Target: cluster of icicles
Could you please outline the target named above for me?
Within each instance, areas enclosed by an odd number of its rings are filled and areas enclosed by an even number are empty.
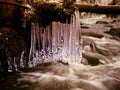
[[[60,61],[70,63],[81,63],[82,54],[82,45],[81,36],[80,25],[79,12],[77,11],[75,11],[75,14],[71,17],[71,21],[70,24],[65,23],[65,24],[58,22],[51,22],[53,23],[45,28],[41,27],[38,23],[32,23],[31,36],[31,45],[29,57],[29,66],[34,66],[40,63],[45,63],[49,62]]]

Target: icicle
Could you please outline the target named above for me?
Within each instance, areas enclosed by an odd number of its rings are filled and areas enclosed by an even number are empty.
[[[63,24],[64,37],[63,35],[64,39],[63,50],[63,57],[67,57],[68,56],[68,52],[69,42],[68,43],[69,39],[68,35],[69,37],[68,33],[69,34],[68,24]]]
[[[58,42],[58,48],[60,46],[61,42],[61,26],[60,22],[58,22],[57,26],[57,30],[58,36],[57,34],[58,38],[57,36],[58,40],[57,39]]]
[[[52,29],[51,31],[50,26],[49,26],[46,28],[48,33],[48,38],[47,36],[48,40],[48,44],[49,42],[48,49],[49,53],[53,52],[52,51],[52,31],[51,33]]]
[[[43,29],[42,38],[43,38],[42,43],[43,51],[45,55],[46,53],[46,31],[47,30]]]
[[[52,51],[54,54],[57,53],[58,50],[57,45],[57,23],[53,22],[52,23],[52,38],[53,36],[52,43]]]
[[[22,51],[20,59],[20,67],[24,67],[25,66],[24,63],[24,55],[25,51]]]
[[[39,51],[41,51],[42,47],[42,30],[43,32],[42,27],[39,27],[39,33],[40,37],[39,35],[40,40],[39,47],[40,47]]]
[[[77,11],[75,11],[75,14],[71,17],[71,21],[70,24],[63,24],[59,22],[51,22],[53,23],[45,28],[44,28],[37,23],[33,23],[31,29],[31,45],[29,57],[30,60],[32,65],[34,66],[40,63],[49,62],[57,60],[62,60],[63,62],[74,63],[81,63],[82,53],[82,42],[81,37],[80,24],[79,20],[80,22],[79,12]],[[38,46],[37,48],[35,47]]]
[[[37,46],[39,52],[40,48],[40,32],[39,27],[39,23],[37,23],[36,28],[36,32],[37,42],[38,46],[37,44],[38,48]]]
[[[29,60],[33,59],[32,58],[33,50],[33,25],[31,25],[31,44],[29,56]]]

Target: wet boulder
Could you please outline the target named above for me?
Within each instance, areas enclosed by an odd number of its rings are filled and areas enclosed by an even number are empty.
[[[107,33],[117,37],[120,37],[120,28],[111,28],[110,30],[105,33]]]
[[[96,24],[109,24],[109,22],[105,21],[97,21]]]

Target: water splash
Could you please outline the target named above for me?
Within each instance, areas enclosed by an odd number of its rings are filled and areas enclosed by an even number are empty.
[[[44,63],[49,62],[59,61],[59,60],[64,62],[71,63],[81,63],[82,54],[82,46],[81,35],[80,26],[79,11],[75,11],[75,14],[71,17],[71,21],[70,24],[64,23],[65,24],[58,22],[51,22],[53,23],[45,28],[44,28],[37,23],[33,23],[31,29],[31,45],[29,57],[29,66],[34,66],[40,63]]]

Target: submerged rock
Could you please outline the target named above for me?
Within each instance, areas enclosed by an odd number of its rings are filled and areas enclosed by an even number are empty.
[[[120,28],[111,28],[110,30],[105,33],[107,33],[117,37],[120,37]]]
[[[96,24],[109,24],[109,22],[107,21],[97,21]]]

